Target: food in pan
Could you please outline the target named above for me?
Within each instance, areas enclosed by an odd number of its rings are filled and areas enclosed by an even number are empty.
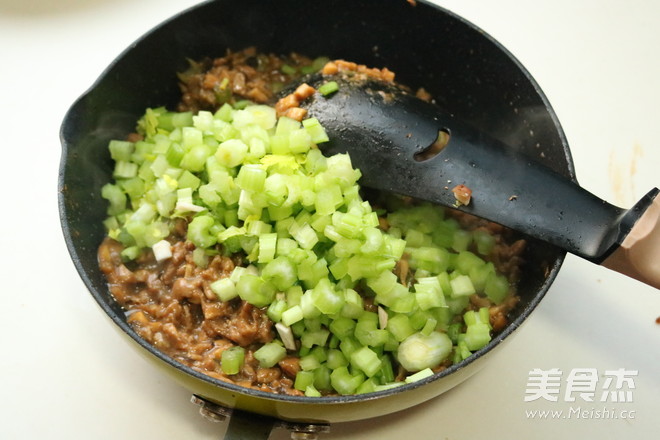
[[[465,359],[488,343],[507,323],[507,314],[517,303],[516,286],[525,241],[510,239],[507,229],[465,214],[389,194],[365,195],[359,185],[360,172],[352,167],[349,155],[323,156],[321,145],[329,140],[321,124],[294,104],[313,93],[332,94],[332,83],[320,92],[303,87],[287,97],[291,103],[274,102],[280,89],[304,73],[339,67],[394,78],[389,70],[372,70],[350,63],[307,58],[294,54],[284,57],[261,54],[249,49],[193,64],[190,70],[181,74],[182,99],[175,112],[162,108],[147,109],[133,133],[108,145],[114,164],[113,180],[103,187],[102,196],[108,200],[107,237],[98,249],[99,264],[108,281],[110,292],[125,309],[130,324],[141,337],[175,360],[217,379],[269,392],[311,396],[364,393],[387,389],[427,377]]]

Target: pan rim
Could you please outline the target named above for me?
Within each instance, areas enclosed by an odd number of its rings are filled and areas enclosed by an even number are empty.
[[[122,58],[145,39],[161,28],[184,16],[213,4],[215,0],[208,0],[185,9],[162,22],[146,32],[120,53],[102,72],[89,88],[76,99],[67,112],[60,128],[60,140],[62,147],[58,178],[58,204],[61,226],[67,247],[73,263],[85,286],[106,315],[126,334],[142,348],[162,362],[203,382],[236,394],[272,401],[306,405],[311,403],[321,405],[332,405],[354,403],[384,398],[416,389],[441,379],[463,369],[489,353],[522,325],[544,297],[558,274],[566,255],[565,251],[559,251],[557,256],[548,267],[546,278],[530,301],[514,320],[487,345],[464,360],[428,378],[386,390],[365,394],[313,397],[283,395],[244,387],[216,379],[183,364],[166,355],[144,340],[110,307],[96,287],[82,265],[81,258],[75,246],[74,235],[69,227],[69,212],[65,197],[66,160],[68,156],[70,142],[66,128],[77,105],[84,101],[112,70]],[[441,11],[454,19],[479,32],[502,52],[524,76],[542,101],[561,142],[562,152],[566,160],[566,170],[572,180],[576,181],[574,164],[565,134],[554,111],[547,98],[534,78],[512,53],[486,32],[464,18],[427,0],[417,0],[418,3]]]

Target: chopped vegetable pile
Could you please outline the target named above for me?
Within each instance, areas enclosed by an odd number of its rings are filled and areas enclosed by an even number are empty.
[[[194,245],[193,260],[198,267],[206,267],[215,255],[242,255],[244,263],[209,283],[217,302],[242,301],[262,310],[274,325],[276,337],[258,347],[229,344],[217,359],[218,370],[229,379],[243,368],[248,347],[261,368],[269,369],[291,356],[300,359],[292,387],[308,396],[363,393],[387,389],[423,378],[464,359],[490,342],[492,327],[488,306],[500,304],[513,294],[509,282],[488,259],[497,241],[486,229],[465,230],[440,207],[397,200],[379,207],[363,199],[359,185],[360,171],[353,168],[349,155],[324,156],[317,146],[329,140],[324,129],[314,117],[299,121],[277,114],[272,106],[252,104],[233,106],[226,102],[215,112],[170,112],[162,108],[148,109],[138,123],[139,141],[110,141],[109,150],[115,165],[112,182],[102,187],[102,196],[110,202],[105,223],[109,237],[123,244],[121,255],[127,265],[149,252],[159,265],[171,258],[177,221],[187,223],[186,239]],[[483,307],[474,307],[469,298],[482,297]],[[320,93],[330,95],[334,86],[330,82]]]

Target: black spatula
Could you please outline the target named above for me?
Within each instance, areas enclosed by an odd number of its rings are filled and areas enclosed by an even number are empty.
[[[566,178],[516,151],[515,146],[506,145],[399,87],[389,82],[340,73],[332,76],[314,75],[305,81],[316,89],[329,81],[336,81],[340,88],[327,96],[316,93],[300,104],[308,110],[308,116],[318,118],[328,133],[331,141],[320,146],[324,154],[349,153],[354,166],[362,171],[360,183],[364,186],[408,196],[459,209],[553,244],[569,252],[660,288],[660,200],[657,187],[653,189],[632,208],[626,210],[607,203]],[[452,189],[458,185],[464,185],[472,191],[469,203],[460,205]]]

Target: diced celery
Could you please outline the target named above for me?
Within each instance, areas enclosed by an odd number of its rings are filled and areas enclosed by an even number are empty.
[[[194,172],[199,172],[203,170],[205,166],[207,158],[212,154],[212,148],[205,144],[198,144],[191,147],[183,156],[179,164],[181,168]]]
[[[449,266],[449,252],[445,249],[437,247],[421,247],[412,249],[410,263],[411,267],[422,269],[435,273],[439,273],[446,270]]]
[[[321,278],[312,291],[312,299],[316,308],[324,314],[329,315],[333,315],[340,312],[345,303],[344,295],[340,292],[337,292],[331,282],[328,278]]]
[[[381,385],[377,385],[373,388],[375,392],[386,391],[395,388],[399,387],[405,384],[405,382],[390,382],[392,383],[388,383]]]
[[[492,251],[495,245],[496,240],[494,236],[486,230],[482,229],[478,229],[473,232],[473,240],[477,247],[478,253],[482,255],[489,255]]]
[[[194,264],[198,267],[202,268],[206,268],[208,264],[209,258],[208,254],[206,253],[205,249],[201,248],[197,248],[193,250],[192,255],[192,259]]]
[[[364,375],[360,374],[352,375],[349,371],[347,367],[339,367],[331,372],[331,383],[333,388],[339,393],[344,395],[349,394],[353,394],[364,381],[365,379]]]
[[[219,120],[221,120],[225,122],[231,122],[233,118],[233,109],[231,105],[227,103],[225,103],[215,112],[214,117],[215,118]]]
[[[108,183],[102,187],[101,192],[102,197],[109,201],[109,205],[107,213],[110,215],[116,215],[121,213],[126,210],[126,206],[127,200],[126,196],[120,188],[116,185]]]
[[[338,83],[335,81],[328,81],[319,87],[318,90],[323,96],[326,96],[331,94],[335,92],[339,89]]]
[[[463,360],[468,358],[472,353],[471,352],[467,347],[467,346],[464,341],[459,341],[456,346],[454,363],[457,363]]]
[[[132,162],[124,161],[116,161],[115,168],[113,173],[113,177],[118,178],[131,178],[137,176],[138,169],[138,165]]]
[[[287,303],[289,307],[295,306],[296,305],[300,305],[301,298],[303,293],[302,287],[298,285],[294,285],[286,290],[285,294]]]
[[[193,122],[192,112],[162,112],[158,117],[158,126],[164,130],[171,131],[178,127],[183,127],[190,126]]]
[[[121,251],[121,257],[125,260],[133,260],[137,258],[140,254],[141,252],[140,247],[136,246],[129,246],[131,247],[127,247]]]
[[[335,349],[330,349],[327,353],[327,359],[326,363],[327,367],[333,370],[338,369],[336,368],[344,367],[349,365],[349,361],[344,355],[341,350]]]
[[[307,372],[311,373],[311,382],[313,382],[313,370],[321,366],[320,361],[312,354],[308,354],[300,357],[299,364],[303,372]]]
[[[381,358],[381,366],[380,370],[377,375],[380,379],[381,383],[386,383],[393,382],[395,379],[394,369],[393,368],[391,359],[389,355],[382,355]]]
[[[350,361],[351,365],[365,373],[369,377],[375,375],[381,369],[381,361],[376,353],[366,346],[362,347],[351,354]]]
[[[380,274],[377,278],[371,278],[367,280],[367,285],[378,295],[387,295],[395,286],[398,282],[397,276],[394,273],[385,271]]]
[[[462,274],[467,275],[470,273],[473,268],[481,266],[485,264],[485,261],[475,254],[471,252],[467,251],[461,251],[456,258],[456,270]]]
[[[260,165],[246,164],[241,167],[235,180],[236,185],[242,189],[248,191],[259,192],[263,190],[267,175],[266,171]]]
[[[268,306],[267,313],[268,317],[275,323],[280,323],[283,319],[283,314],[287,309],[287,305],[285,300],[277,298]],[[280,340],[281,338],[287,347],[287,344],[284,338],[280,332],[280,328],[276,328],[280,334]]]
[[[408,246],[413,247],[417,247],[428,246],[428,242],[427,238],[425,234],[417,230],[413,229],[409,229],[406,233],[406,237],[405,238]]]
[[[301,371],[296,374],[296,378],[294,384],[294,388],[301,391],[305,391],[308,387],[312,387],[314,382],[314,375],[313,371]]]
[[[320,190],[316,195],[315,205],[317,213],[321,215],[328,215],[334,213],[338,207],[342,204],[343,200],[341,189],[338,185],[331,185]]]
[[[297,69],[294,67],[288,64],[283,64],[281,68],[282,73],[283,73],[287,75],[293,75],[297,73]]]
[[[189,150],[194,147],[203,144],[203,135],[202,131],[194,127],[182,127],[182,144],[184,148]]]
[[[424,379],[433,375],[433,371],[429,368],[424,368],[426,369],[421,370],[416,373],[413,374],[406,377],[405,380],[406,383],[410,383],[418,381]]]
[[[273,261],[276,251],[277,233],[268,233],[266,234],[262,234],[258,236],[259,244],[259,250],[258,263],[268,263]],[[288,284],[285,288],[290,286],[292,284]]]
[[[194,244],[199,247],[204,248],[210,247],[216,243],[217,237],[211,234],[209,230],[214,223],[214,219],[209,215],[199,215],[191,221],[188,227],[188,239]]]
[[[299,129],[301,125],[301,123],[293,119],[286,117],[281,117],[277,120],[275,135],[287,135],[294,130]]]
[[[218,297],[222,301],[228,301],[234,298],[238,295],[234,282],[229,278],[222,278],[210,284],[211,289]]]
[[[131,161],[131,157],[133,153],[135,148],[135,144],[131,142],[125,141],[115,140],[111,140],[108,146],[112,159],[116,161],[122,161],[127,162]]]
[[[254,118],[254,123],[266,130],[273,128],[277,122],[275,109],[272,107],[264,105],[254,105],[246,108],[246,110],[252,113]]]
[[[416,292],[415,297],[420,309],[423,311],[433,308],[442,307],[446,307],[446,301],[440,286],[440,283],[437,277],[428,277],[426,278],[418,278],[418,282],[414,286]]]
[[[363,233],[365,240],[360,249],[362,253],[370,255],[378,254],[381,250],[383,246],[384,241],[383,237],[383,233],[378,229],[374,227],[364,228]]]
[[[299,305],[295,305],[282,313],[282,321],[284,325],[290,326],[303,319],[303,314],[302,309]]]
[[[310,67],[313,70],[309,73],[312,73],[321,70],[330,60],[327,56],[321,56],[314,59]]]
[[[387,330],[400,342],[404,340],[408,337],[415,333],[415,330],[410,323],[409,317],[404,314],[396,314],[389,318],[387,325]]]
[[[293,286],[297,279],[297,272],[296,268],[288,258],[284,256],[280,256],[268,262],[262,270],[262,277],[270,282],[279,290],[283,291]],[[260,236],[260,247],[263,239]],[[275,234],[267,234],[268,238]],[[260,263],[261,261],[261,252],[260,254]]]
[[[312,142],[316,144],[327,142],[329,141],[326,131],[316,118],[310,118],[302,121],[303,126],[307,131],[311,137]]]
[[[250,105],[252,105],[252,102],[248,100],[240,100],[234,103],[234,109],[239,110],[243,109]]]
[[[465,342],[467,348],[471,351],[475,351],[485,346],[489,342],[491,338],[490,333],[490,328],[488,324],[479,322],[471,325],[468,325],[465,334],[464,342]]]
[[[289,140],[288,135],[278,134],[274,134],[276,135],[271,136],[270,140],[271,152],[277,155],[286,155],[291,153],[289,146]]]
[[[454,232],[453,237],[452,243],[452,247],[455,251],[460,252],[466,251],[472,241],[472,233],[465,230],[459,229]]]
[[[185,170],[181,175],[178,180],[178,188],[190,188],[196,190],[200,186],[201,180],[196,176],[187,170]]]
[[[245,356],[245,350],[239,346],[235,346],[230,348],[223,351],[221,355],[221,368],[224,374],[231,375],[239,373],[243,365]]]
[[[286,348],[279,344],[275,342],[271,342],[264,345],[256,351],[254,353],[254,357],[259,361],[261,368],[270,368],[286,357]]]
[[[325,228],[331,226],[331,215],[322,215],[317,212],[310,218],[310,224],[314,230],[318,233],[325,235]]]
[[[434,331],[435,331],[438,324],[438,321],[434,318],[429,318],[424,326],[420,331],[420,333],[426,336],[428,336]]]
[[[460,275],[450,280],[450,283],[452,291],[452,296],[455,297],[464,296],[468,296],[476,293],[476,291],[469,276],[465,275]]]
[[[288,144],[289,148],[292,153],[304,153],[308,151],[311,147],[313,143],[311,134],[304,128],[301,128],[290,131],[288,135]]]
[[[387,235],[384,237],[385,243],[384,249],[383,251],[383,255],[389,258],[393,258],[397,260],[401,259],[403,255],[405,250],[406,244],[405,240]]]
[[[452,314],[459,314],[468,306],[469,302],[469,296],[453,296],[446,299],[447,304],[449,309]]]
[[[320,397],[322,396],[321,392],[317,389],[318,387],[314,385],[310,385],[309,387],[308,385],[304,391],[306,397]],[[315,373],[315,378],[316,376],[316,371]]]
[[[348,239],[341,237],[336,243],[333,248],[333,251],[336,257],[341,258],[347,258],[359,253],[362,243],[357,239]]]
[[[410,313],[417,309],[418,307],[415,295],[410,292],[406,287],[398,283],[389,294],[387,298],[380,296],[377,297],[378,302],[389,306],[391,311],[398,313]]]
[[[302,249],[311,249],[318,242],[318,238],[317,234],[312,227],[308,224],[299,225],[298,223],[293,223],[288,230],[291,235],[298,243]]]
[[[361,295],[351,288],[344,289],[344,303],[340,313],[341,317],[352,318],[356,318],[360,316],[364,309],[364,303]]]
[[[302,346],[310,348],[315,345],[321,346],[325,345],[328,339],[330,332],[325,329],[322,329],[314,331],[306,331],[301,337],[301,342]]]
[[[264,281],[263,279],[256,275],[247,273],[242,275],[236,284],[236,288],[239,296],[244,300],[257,307],[264,307],[270,304],[274,298],[275,292],[274,288],[271,284]]]
[[[330,377],[332,370],[325,365],[321,365],[321,366],[314,370],[314,383],[313,388],[316,390],[330,390],[332,389]],[[306,395],[310,396],[306,390]]]
[[[240,165],[246,156],[248,150],[248,146],[240,140],[236,139],[230,139],[221,143],[216,150],[215,157],[219,163],[228,167],[234,167]]]
[[[197,114],[192,116],[193,126],[197,129],[203,132],[212,130],[211,129],[214,118],[214,115],[208,111],[199,111]]]
[[[352,353],[361,347],[361,345],[353,336],[348,336],[341,340],[339,347],[343,354],[349,359]]]
[[[313,298],[312,297],[312,291],[311,289],[304,292],[304,293],[300,298],[300,306],[303,312],[303,316],[307,318],[312,318],[320,316],[321,312],[315,307]]]
[[[509,290],[509,283],[505,276],[501,275],[492,272],[488,275],[485,286],[484,291],[487,297],[496,304],[500,304],[504,299],[507,295]]]
[[[474,286],[477,293],[483,293],[485,289],[490,274],[497,272],[493,264],[489,262],[481,265],[472,267],[468,274]]]

